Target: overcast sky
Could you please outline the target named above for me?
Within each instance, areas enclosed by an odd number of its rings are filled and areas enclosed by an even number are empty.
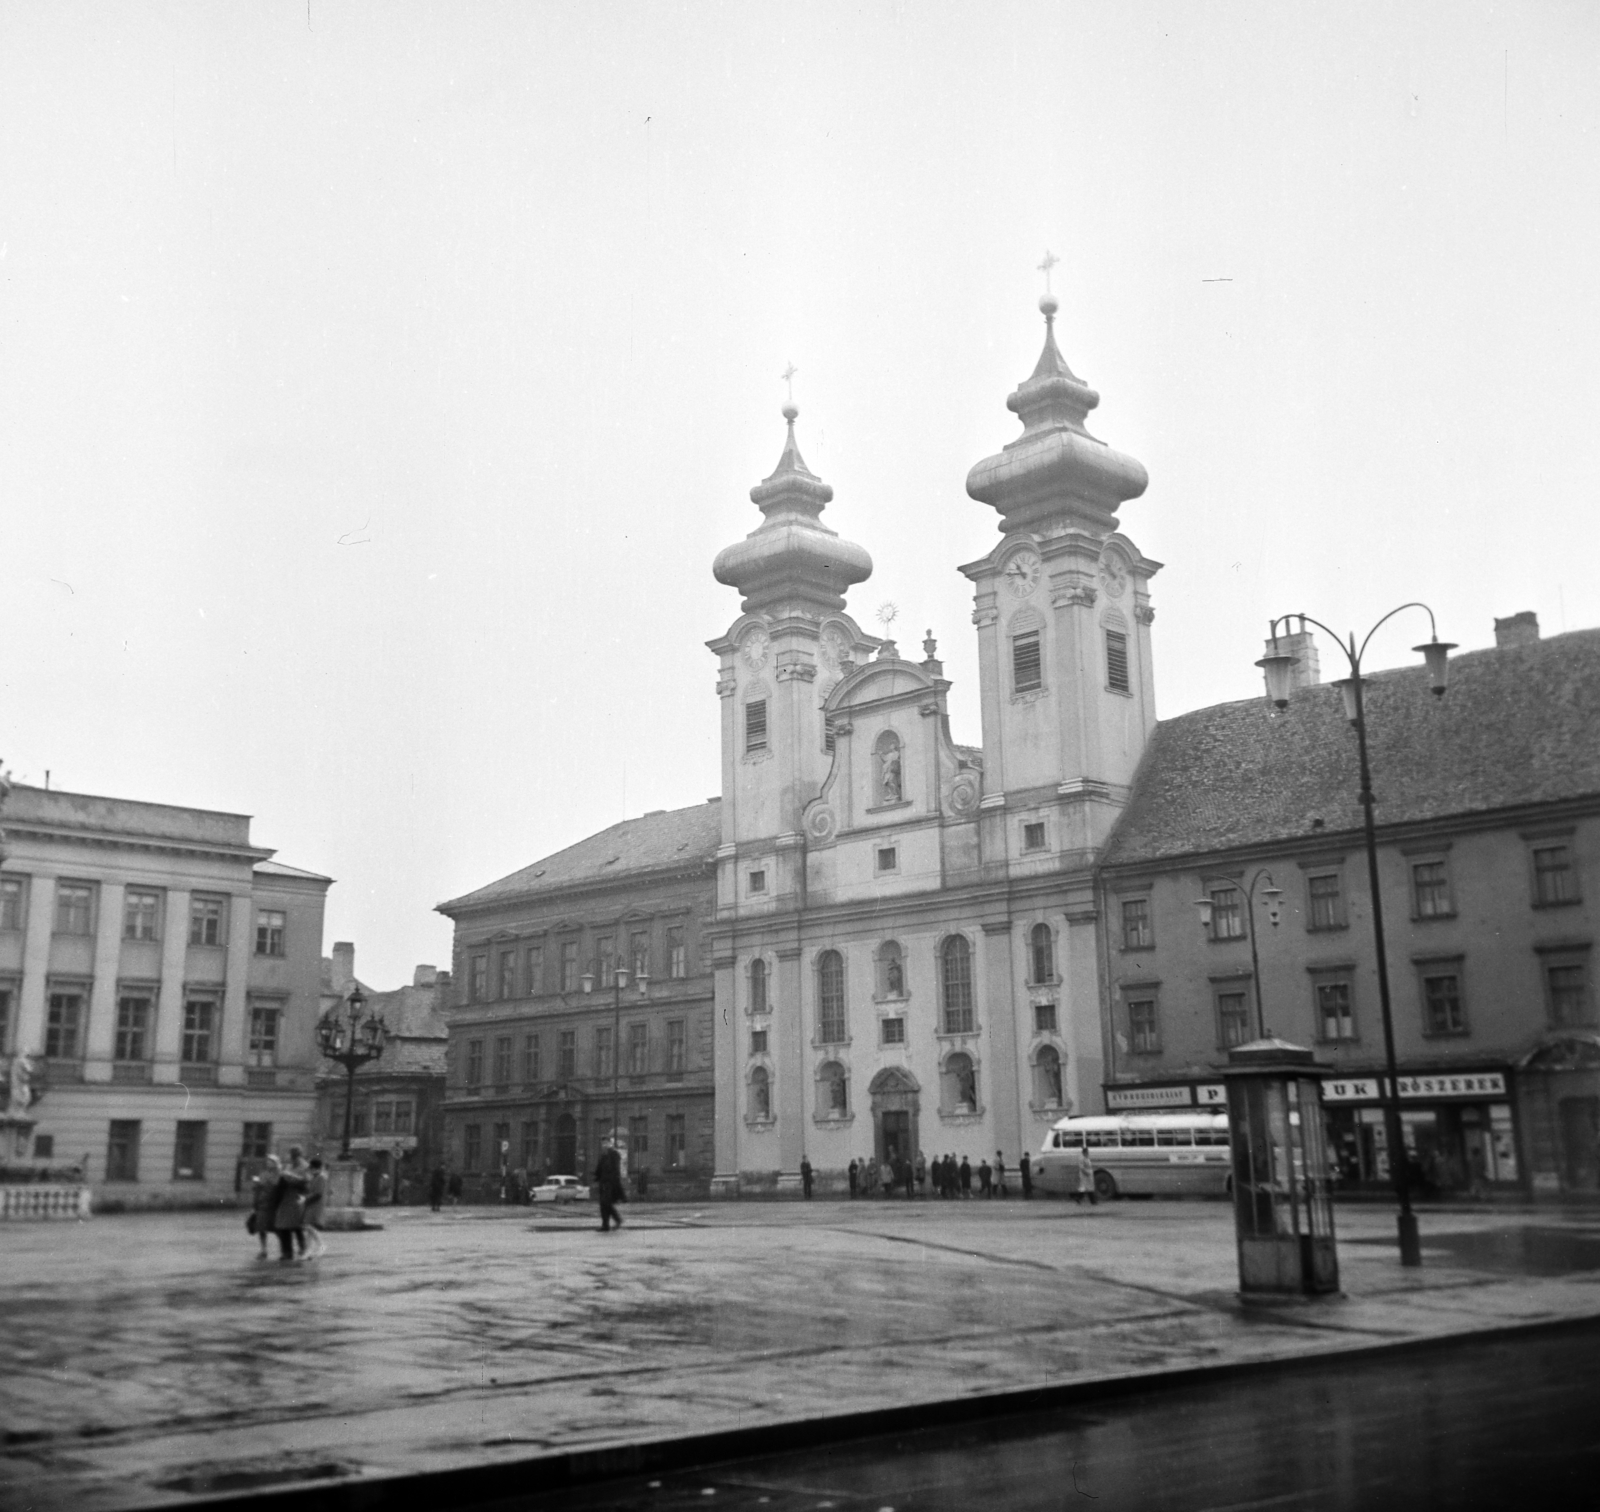
[[[957,740],[979,740],[970,586],[954,569],[993,545],[996,514],[964,495],[966,470],[1019,433],[1003,401],[1038,356],[1040,259],[1054,249],[1062,352],[1103,397],[1090,428],[1147,465],[1150,490],[1123,511],[1123,529],[1165,568],[1153,583],[1159,712],[1255,695],[1267,617],[1296,609],[1361,629],[1406,598],[1432,603],[1445,639],[1490,645],[1493,616],[1535,609],[1547,634],[1600,624],[1595,518],[1600,499],[1600,8],[1590,4],[728,4],[124,4],[0,4],[0,508],[4,508],[0,752],[23,781],[247,813],[281,861],[333,875],[326,940],[354,939],[362,978],[386,987],[449,955],[449,925],[431,908],[623,817],[704,800],[719,790],[713,637],[737,615],[737,595],[710,577],[713,555],[760,522],[747,494],[780,455],[784,366],[793,361],[802,453],[836,491],[824,521],[871,552],[876,571],[850,602],[864,628],[892,601],[903,649],[932,628],[948,668]],[[1383,639],[1378,664],[1410,661],[1420,617]]]

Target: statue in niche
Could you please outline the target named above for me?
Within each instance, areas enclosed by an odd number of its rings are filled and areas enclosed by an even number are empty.
[[[901,756],[898,743],[892,743],[879,752],[880,769],[879,774],[879,797],[881,804],[897,803],[902,800]]]
[[[903,965],[898,956],[889,957],[886,966],[886,983],[888,995],[893,996],[904,996],[904,988]]]
[[[956,1089],[956,1100],[958,1108],[963,1111],[974,1111],[977,1105],[975,1069],[967,1058],[962,1057],[952,1065]]]
[[[1063,1090],[1062,1071],[1059,1056],[1052,1050],[1047,1048],[1039,1056],[1039,1066],[1042,1073],[1047,1104],[1059,1106],[1063,1101]]]

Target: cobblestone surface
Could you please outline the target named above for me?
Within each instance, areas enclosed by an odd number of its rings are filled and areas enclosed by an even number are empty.
[[[1342,1297],[1266,1309],[1239,1304],[1229,1210],[1203,1203],[1122,1203],[1094,1208],[1018,1202],[839,1202],[632,1207],[622,1232],[601,1236],[590,1211],[393,1210],[382,1232],[329,1235],[325,1258],[299,1266],[261,1260],[235,1214],[107,1217],[0,1229],[8,1282],[0,1304],[0,1506],[93,1509],[181,1502],[190,1489],[282,1484],[285,1478],[383,1474],[898,1405],[1049,1383],[1321,1352],[1600,1313],[1600,1221],[1503,1210],[1424,1215],[1425,1267],[1402,1272],[1393,1249],[1393,1216],[1364,1208],[1339,1213]]]

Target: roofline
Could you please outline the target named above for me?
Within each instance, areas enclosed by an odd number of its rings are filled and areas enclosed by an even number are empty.
[[[525,888],[474,901],[475,894],[469,894],[434,905],[434,910],[449,918],[491,910],[507,904],[541,898],[553,898],[615,890],[625,883],[635,883],[641,880],[665,880],[675,877],[715,874],[716,854],[713,850],[698,861],[614,872],[604,878],[584,879]]]

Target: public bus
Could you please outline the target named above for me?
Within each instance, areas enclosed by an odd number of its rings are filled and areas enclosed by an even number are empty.
[[[1188,1112],[1146,1112],[1062,1118],[1055,1124],[1035,1158],[1035,1180],[1047,1193],[1070,1194],[1077,1192],[1079,1151],[1087,1145],[1094,1166],[1096,1191],[1102,1199],[1122,1195],[1187,1195],[1224,1196],[1231,1192],[1231,1155],[1227,1113],[1220,1111],[1195,1110]]]

